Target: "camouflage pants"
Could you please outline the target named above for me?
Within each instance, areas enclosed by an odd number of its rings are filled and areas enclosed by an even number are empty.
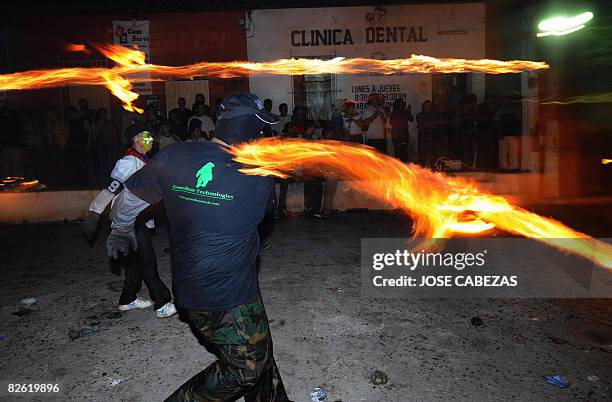
[[[233,401],[243,396],[246,402],[289,402],[277,367],[273,357],[271,340],[267,315],[260,298],[256,303],[244,304],[225,311],[215,312],[186,311],[192,323],[219,359],[197,374],[184,384],[168,398],[165,402],[184,401]]]

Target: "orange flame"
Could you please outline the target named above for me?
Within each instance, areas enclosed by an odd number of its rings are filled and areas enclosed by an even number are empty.
[[[608,269],[612,269],[612,246],[570,228],[555,220],[542,217],[512,204],[504,197],[492,195],[480,190],[475,183],[462,178],[452,177],[411,164],[405,164],[394,158],[378,153],[369,147],[335,141],[311,141],[267,138],[230,149],[236,161],[254,167],[242,168],[244,174],[285,177],[297,168],[312,174],[330,172],[339,178],[353,181],[355,189],[384,200],[394,208],[400,208],[414,218],[414,237],[445,238],[464,233],[481,233],[496,227],[508,232],[539,240],[549,245],[587,258]]]
[[[605,159],[605,158],[601,160],[601,163],[605,165],[612,163],[612,159]]]
[[[524,61],[474,60],[446,58],[436,58],[419,55],[413,55],[407,59],[381,60],[361,58],[346,59],[341,57],[330,60],[308,59],[284,59],[268,62],[255,63],[243,61],[225,62],[203,62],[185,66],[168,66],[145,64],[145,56],[143,52],[116,45],[109,44],[94,46],[104,55],[118,64],[114,68],[70,68],[50,70],[38,70],[0,75],[0,91],[45,88],[55,87],[68,84],[85,85],[104,85],[124,103],[124,109],[143,112],[131,104],[139,97],[132,90],[131,82],[148,82],[172,79],[192,79],[198,76],[204,76],[212,78],[225,78],[254,75],[297,75],[327,73],[344,74],[375,71],[385,74],[402,73],[445,73],[482,72],[492,74],[510,73],[549,68],[545,62]],[[147,72],[147,76],[137,75]]]
[[[93,52],[87,48],[84,44],[78,44],[66,43],[66,50],[72,52],[81,52],[85,54],[89,55]]]

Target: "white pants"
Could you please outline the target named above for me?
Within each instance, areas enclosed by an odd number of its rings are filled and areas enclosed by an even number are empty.
[[[500,169],[505,170],[513,170],[520,169],[520,137],[516,136],[511,137],[504,137],[499,140],[499,165]]]

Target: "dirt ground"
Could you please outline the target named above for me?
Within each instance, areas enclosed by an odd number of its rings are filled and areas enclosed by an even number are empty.
[[[610,400],[612,385],[612,299],[557,300],[543,299],[451,299],[429,300],[365,299],[360,294],[360,238],[365,237],[406,237],[411,223],[391,212],[364,213],[344,213],[331,220],[313,220],[300,217],[275,223],[274,232],[266,241],[272,246],[261,254],[260,281],[275,344],[275,355],[290,397],[297,402],[310,401],[309,394],[314,387],[326,388],[329,401],[528,400]],[[0,380],[58,382],[63,395],[56,400],[101,401],[159,401],[215,359],[198,342],[186,324],[177,317],[157,320],[152,309],[115,313],[123,278],[112,273],[105,255],[104,234],[92,249],[83,241],[76,223],[0,226],[1,261],[0,266]],[[610,222],[603,221],[599,212],[588,208],[566,213],[568,222],[597,236],[610,237]],[[171,285],[166,231],[158,230],[154,239],[162,278]],[[561,374],[573,383],[569,388],[559,389],[545,382],[545,376]],[[72,340],[68,334],[90,324],[97,325],[97,334]],[[377,369],[389,375],[387,385],[373,385],[368,377]],[[10,398],[0,389],[0,400],[52,400],[32,397]],[[20,301],[26,297],[35,297],[38,302],[26,308]],[[481,317],[483,324],[477,327],[471,324],[471,317]],[[552,216],[559,211],[542,211]],[[144,287],[141,296],[148,296]]]

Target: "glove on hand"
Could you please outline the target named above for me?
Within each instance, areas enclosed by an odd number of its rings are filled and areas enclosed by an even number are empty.
[[[109,257],[116,259],[121,255],[128,255],[130,250],[130,249],[137,251],[138,247],[135,232],[133,227],[122,229],[112,229],[107,241],[107,250]]]

